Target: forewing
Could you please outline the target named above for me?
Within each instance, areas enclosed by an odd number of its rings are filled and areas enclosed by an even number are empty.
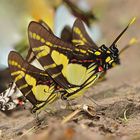
[[[76,20],[73,26],[72,37],[73,35],[72,40],[72,41],[74,45],[79,47],[81,46],[85,46],[85,48],[88,52],[88,50],[90,51],[94,51],[98,49],[98,47],[95,42],[91,39],[87,32],[83,23],[80,19],[76,19]]]

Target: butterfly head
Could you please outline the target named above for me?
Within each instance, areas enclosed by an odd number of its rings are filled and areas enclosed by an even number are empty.
[[[101,53],[102,51],[101,56],[101,60],[100,65],[102,66],[105,71],[113,67],[118,64],[120,64],[119,54],[119,50],[117,49],[116,45],[113,45],[109,47],[109,48],[104,45],[103,45],[100,47]]]
[[[119,40],[121,37],[126,31],[129,27],[129,26],[133,24],[136,18],[134,17],[128,24],[124,29],[117,37],[113,42],[111,46],[108,48],[104,45],[101,46],[100,49],[102,53],[101,58],[102,62],[101,60],[100,64],[105,71],[113,67],[118,64],[120,64],[119,54],[120,54],[119,50],[117,48],[116,44]]]

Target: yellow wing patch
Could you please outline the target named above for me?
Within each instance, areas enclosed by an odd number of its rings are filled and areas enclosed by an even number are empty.
[[[25,85],[21,85],[19,88],[19,90],[21,90],[29,86],[27,85],[29,84],[23,84]]]
[[[52,89],[51,90],[49,86],[45,85],[37,85],[33,87],[32,90],[33,93],[36,99],[40,101],[46,101],[50,95],[51,95],[53,90]]]
[[[27,74],[25,75],[25,79],[28,85],[30,85],[35,86],[36,84],[36,79],[31,76]]]
[[[23,70],[24,72],[25,70],[25,69],[15,61],[13,60],[9,60],[8,62],[11,66],[15,66],[18,67],[18,68]]]
[[[112,59],[108,56],[105,61],[108,62]]]
[[[79,34],[79,36],[83,42],[87,42],[86,38],[84,37],[82,33],[78,27],[74,27],[74,30],[73,30],[78,36]]]
[[[60,65],[61,64],[65,67],[68,63],[69,60],[68,60],[67,56],[58,52],[54,50],[51,55],[52,58],[57,65]]]
[[[74,27],[73,29],[74,33],[78,35],[80,39],[73,39],[72,42],[76,45],[74,46],[84,45],[86,45],[84,44],[88,42],[87,41],[85,37],[83,35],[81,31],[78,27]]]
[[[66,68],[62,70],[64,71],[63,73],[67,79],[69,83],[80,86],[81,85],[94,73],[94,68],[95,70],[96,65],[91,67],[92,68],[88,69],[85,67],[79,64],[69,64],[65,67]]]
[[[68,65],[65,69],[65,75],[69,83],[76,85],[80,85],[83,84],[85,77],[86,72],[86,68],[78,64],[68,64]]]
[[[15,82],[16,82],[21,79],[25,76],[25,73],[22,71],[15,71],[17,72],[12,72],[11,75],[13,76],[17,75],[17,76],[14,81]]]
[[[72,42],[76,45],[74,46],[84,45],[85,43],[81,40],[73,39]]]
[[[97,55],[101,55],[101,52],[97,51],[93,54]]]

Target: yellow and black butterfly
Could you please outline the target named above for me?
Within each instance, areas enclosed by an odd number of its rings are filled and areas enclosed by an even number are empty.
[[[77,19],[74,24],[72,34],[73,32],[72,39],[73,44],[65,42],[60,39],[50,32],[40,24],[36,22],[32,22],[30,23],[28,28],[29,34],[29,40],[31,48],[34,53],[34,54],[46,72],[57,84],[61,86],[65,91],[62,95],[63,100],[64,99],[72,99],[78,96],[82,93],[81,91],[93,84],[100,76],[102,74],[107,70],[114,66],[115,65],[120,63],[119,56],[119,51],[116,46],[116,43],[127,29],[134,21],[135,19],[132,20],[128,25],[120,34],[115,40],[109,48],[104,45],[100,47],[97,46],[91,39],[87,33],[81,20]]]
[[[40,111],[41,110],[45,108],[45,106],[54,101],[59,97],[59,90],[60,88],[57,83],[56,85],[55,83],[45,72],[37,68],[30,64],[25,60],[17,53],[13,51],[11,51],[8,57],[8,61],[9,67],[11,74],[12,77],[17,86],[24,96],[32,103],[33,107],[32,112]]]

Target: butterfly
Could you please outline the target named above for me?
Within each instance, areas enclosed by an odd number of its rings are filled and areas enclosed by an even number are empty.
[[[37,110],[39,112],[44,109],[47,105],[55,101],[59,96],[59,92],[60,86],[56,84],[55,83],[45,72],[45,71],[39,69],[30,64],[20,56],[17,52],[11,51],[9,54],[8,58],[8,62],[11,75],[14,81],[14,82],[18,88],[26,98],[28,100],[32,103],[33,106],[32,111],[34,114]]]
[[[97,81],[101,75],[109,69],[116,65],[120,63],[119,55],[119,51],[117,48],[116,44],[117,42],[123,34],[134,21],[135,17],[128,25],[119,35],[114,41],[110,47],[105,46],[104,44],[99,47],[96,45],[87,33],[81,20],[77,19],[74,24],[73,26],[72,33],[72,43],[69,43],[64,41],[57,37],[47,29],[39,23],[35,22],[34,21],[30,23],[28,28],[29,40],[30,46],[35,56],[43,67],[45,71],[59,86],[65,90],[62,94],[61,92],[61,98],[66,99],[72,99],[78,96],[82,93],[81,91],[87,88]]]

